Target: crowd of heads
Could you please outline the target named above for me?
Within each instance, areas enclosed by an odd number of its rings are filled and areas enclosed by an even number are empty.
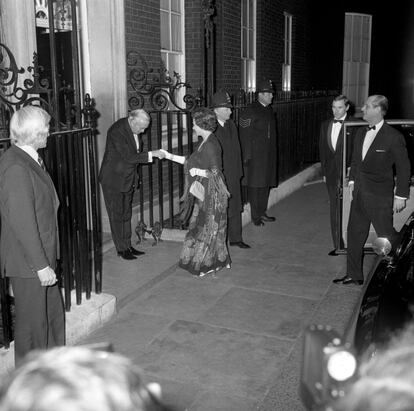
[[[160,390],[157,384],[144,385],[140,371],[128,358],[118,354],[82,347],[60,347],[44,351],[33,351],[28,354],[24,362],[10,374],[9,378],[3,378],[0,388],[0,411],[166,411],[167,407],[160,402]]]

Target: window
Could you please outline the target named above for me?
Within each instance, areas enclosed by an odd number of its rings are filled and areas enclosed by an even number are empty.
[[[292,15],[288,14],[289,13],[284,13],[284,60],[282,68],[282,91],[291,91],[291,76],[292,54]]]
[[[184,46],[184,12],[184,0],[160,0],[161,34],[161,57],[164,65],[167,71],[166,75],[171,77],[174,81],[174,72],[178,73],[181,77],[181,81],[185,82]],[[180,106],[183,103],[182,98],[184,94],[182,90],[182,95],[176,97],[180,97],[177,102]]]
[[[242,0],[241,19],[241,76],[242,88],[246,91],[254,91],[256,87],[256,59],[255,61],[256,53],[256,0]]]
[[[345,20],[344,48],[343,69],[343,80],[342,91],[355,105],[356,110],[359,111],[368,96],[370,62],[371,34],[372,16],[363,14],[351,13],[345,13]]]

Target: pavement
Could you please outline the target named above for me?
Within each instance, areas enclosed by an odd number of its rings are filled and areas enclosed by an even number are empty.
[[[110,321],[88,336],[79,340],[77,344],[111,343],[115,351],[129,357],[141,368],[144,381],[161,383],[164,401],[176,410],[203,411],[224,410],[228,411],[275,410],[288,411],[303,410],[298,394],[303,331],[310,324],[330,325],[341,334],[346,333],[362,295],[363,287],[334,285],[332,279],[345,273],[346,256],[329,257],[327,253],[332,248],[329,224],[329,207],[326,189],[322,182],[314,179],[279,201],[268,211],[278,219],[260,228],[248,223],[243,230],[244,241],[253,247],[248,250],[230,247],[232,267],[219,272],[216,276],[194,277],[177,266],[181,242],[164,241],[153,247],[149,239],[138,247],[147,253],[134,262],[120,260],[112,248],[105,253],[103,286],[104,292],[115,296],[117,313]],[[372,255],[365,258],[365,273],[373,266],[374,259]]]
[[[104,246],[103,271],[103,293],[73,308],[67,315],[67,344],[72,345],[110,343],[115,351],[128,357],[141,368],[144,382],[160,382],[164,401],[175,410],[202,411],[224,410],[229,411],[273,410],[288,411],[304,410],[298,395],[303,333],[309,324],[331,325],[341,336],[349,334],[364,287],[334,285],[332,279],[345,273],[346,256],[329,257],[327,253],[332,249],[329,224],[329,206],[326,188],[318,176],[318,168],[312,167],[285,182],[271,193],[269,213],[278,219],[259,228],[248,222],[248,209],[243,216],[243,238],[253,248],[246,250],[229,247],[233,267],[220,271],[216,276],[194,277],[177,266],[183,233],[172,235],[166,230],[163,241],[154,246],[150,239],[136,246],[147,253],[133,261],[120,260],[110,242]],[[0,350],[0,372],[12,368],[13,343],[10,350]],[[365,272],[369,272],[375,257],[369,254],[365,260]]]

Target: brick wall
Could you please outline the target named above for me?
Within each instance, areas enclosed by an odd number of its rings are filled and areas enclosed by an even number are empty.
[[[297,90],[312,88],[312,82],[310,76],[310,54],[311,50],[310,45],[310,14],[308,11],[309,4],[304,0],[290,1],[292,0],[275,1],[257,0],[257,80],[259,81],[264,78],[269,78],[273,80],[277,90],[281,90],[282,84],[282,67],[284,55],[284,12],[290,13],[293,17],[292,38],[292,89]]]
[[[203,87],[203,51],[204,43],[203,34],[204,27],[201,12],[201,0],[185,0],[185,41],[186,63],[186,80],[192,87],[191,93],[196,93],[197,89]]]
[[[216,90],[223,89],[227,90],[232,94],[236,93],[241,88],[241,4],[240,0],[217,1],[217,14],[215,19],[216,25],[216,45],[217,49],[216,66]]]
[[[161,65],[160,42],[160,5],[159,0],[125,0],[125,21],[126,43],[126,48],[127,54],[131,49],[140,53],[147,63],[149,68],[158,69]],[[128,85],[128,93],[131,97],[131,89]]]

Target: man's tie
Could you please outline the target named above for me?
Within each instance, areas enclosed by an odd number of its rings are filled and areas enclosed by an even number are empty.
[[[38,162],[42,169],[47,172],[47,170],[43,160],[40,155],[39,157],[38,155]]]
[[[335,119],[334,118],[333,123],[341,123],[342,125],[343,121],[344,120],[339,120]]]
[[[375,125],[373,126],[367,126],[367,130],[369,131],[372,130],[376,130],[376,126]]]

